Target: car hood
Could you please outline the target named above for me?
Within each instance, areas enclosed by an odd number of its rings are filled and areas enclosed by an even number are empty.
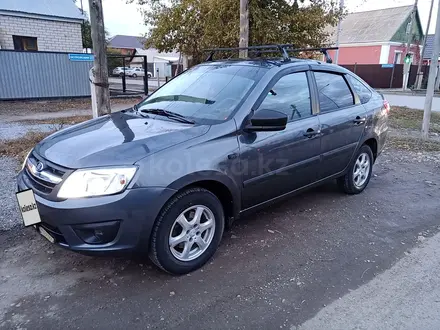
[[[133,114],[119,112],[82,123],[60,131],[51,135],[35,146],[35,152],[49,161],[62,166],[75,169],[89,167],[133,164],[142,158],[164,149],[204,134],[210,129],[208,125],[195,125],[166,120],[162,117],[157,117],[161,119],[139,117]]]

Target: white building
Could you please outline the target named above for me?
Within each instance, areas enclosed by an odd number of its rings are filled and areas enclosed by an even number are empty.
[[[155,77],[159,74],[159,77],[170,77],[174,75],[174,72],[172,72],[175,67],[179,62],[179,53],[162,53],[155,49],[154,48],[146,49],[137,48],[135,54],[136,55],[147,56],[147,62],[153,64],[148,71],[152,72]],[[143,57],[134,57],[130,64],[131,67],[143,67]]]
[[[72,0],[0,0],[0,45],[1,49],[7,49],[25,51],[43,51],[66,52],[76,52],[81,53],[83,49],[82,45],[81,24],[84,18]]]

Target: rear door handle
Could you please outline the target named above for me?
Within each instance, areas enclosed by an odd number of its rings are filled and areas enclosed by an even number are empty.
[[[365,123],[366,122],[366,118],[364,117],[357,116],[354,120],[353,123],[356,125],[360,125]]]
[[[320,130],[315,130],[317,131],[313,130],[315,129],[309,128],[304,134],[305,137],[311,138],[320,134],[321,134]]]

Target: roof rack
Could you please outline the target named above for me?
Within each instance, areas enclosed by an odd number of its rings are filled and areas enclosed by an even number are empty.
[[[248,50],[248,52],[256,53],[257,57],[264,53],[269,53],[280,52],[282,55],[284,61],[290,61],[289,52],[291,53],[307,51],[318,51],[324,54],[327,63],[331,63],[333,62],[328,52],[330,50],[337,50],[339,47],[332,47],[310,48],[297,48],[292,44],[281,44],[277,45],[271,45],[251,46],[247,47],[225,48],[221,48],[205,49],[204,51],[210,53],[206,60],[207,61],[213,61],[213,57],[216,52],[229,51],[235,51]]]

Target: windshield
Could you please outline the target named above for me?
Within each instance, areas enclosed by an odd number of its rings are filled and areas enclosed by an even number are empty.
[[[193,68],[183,73],[162,87],[148,98],[139,104],[139,110],[157,109],[161,109],[176,113],[192,119],[203,119],[216,122],[226,120],[256,83],[267,71],[265,67],[230,65],[201,65]]]

